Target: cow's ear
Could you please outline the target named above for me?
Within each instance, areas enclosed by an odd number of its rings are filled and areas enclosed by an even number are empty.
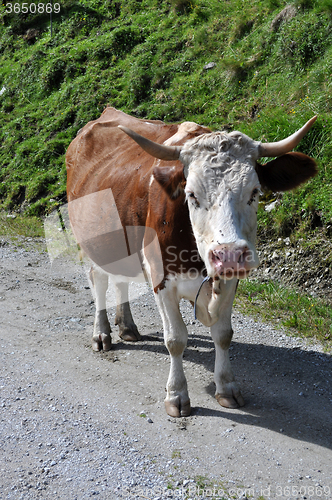
[[[154,178],[163,188],[171,199],[175,199],[185,190],[186,180],[184,174],[184,167],[182,166],[178,167],[174,166],[156,166],[153,171]]]
[[[257,164],[256,169],[262,188],[265,189],[276,192],[281,192],[290,190],[295,188],[317,174],[317,169],[316,162],[308,156],[298,152],[291,152],[283,155],[263,165]]]

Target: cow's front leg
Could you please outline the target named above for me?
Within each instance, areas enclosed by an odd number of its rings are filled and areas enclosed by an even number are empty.
[[[94,351],[98,351],[102,350],[107,351],[111,349],[111,329],[106,310],[106,294],[108,286],[108,275],[101,271],[93,267],[90,272],[90,279],[94,288],[96,296],[96,310],[94,324],[94,328],[92,340],[92,347]]]
[[[234,377],[229,357],[229,348],[233,333],[231,326],[231,309],[222,314],[217,323],[211,327],[211,333],[215,346],[215,362],[214,379],[216,386],[216,392],[215,397],[221,406],[231,408],[237,408],[244,405],[245,403]]]
[[[119,326],[119,334],[120,338],[126,341],[137,341],[142,339],[135,324],[133,320],[130,308],[129,302],[129,298],[128,294],[129,284],[125,282],[121,283],[115,283],[116,293],[116,303],[117,301],[115,324]]]
[[[170,371],[166,387],[167,395],[165,399],[165,406],[167,414],[173,417],[181,417],[190,415],[191,409],[186,380],[183,368],[183,353],[187,343],[188,334],[179,309],[179,302],[172,290],[168,291],[166,288],[156,293],[156,299],[163,322],[164,336],[165,344],[169,352],[171,362]]]

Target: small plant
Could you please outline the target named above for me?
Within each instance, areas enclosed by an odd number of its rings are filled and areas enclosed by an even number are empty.
[[[290,316],[290,318],[284,321],[284,325],[288,327],[294,328],[298,328],[299,327],[299,323],[297,314],[295,312],[294,314]]]

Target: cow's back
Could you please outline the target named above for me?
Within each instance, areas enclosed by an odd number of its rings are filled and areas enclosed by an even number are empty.
[[[142,196],[147,191],[154,159],[142,150],[125,134],[117,126],[123,125],[128,127],[156,142],[163,143],[178,131],[178,125],[167,125],[160,121],[143,120],[132,117],[111,107],[107,107],[98,120],[89,122],[80,132],[70,145],[66,154],[67,176],[67,193],[69,202],[86,195],[108,189],[112,189],[115,197],[127,198],[131,193],[135,196]]]

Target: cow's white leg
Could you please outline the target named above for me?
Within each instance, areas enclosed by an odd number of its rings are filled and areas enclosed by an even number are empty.
[[[231,318],[232,304],[235,291],[229,296],[229,300],[225,301],[224,306],[220,312],[219,318],[218,322],[211,327],[211,333],[215,346],[215,362],[214,379],[216,386],[216,392],[215,396],[220,405],[229,408],[236,408],[244,405],[244,401],[234,377],[229,357],[229,348],[233,333],[231,325]]]
[[[170,371],[166,387],[167,395],[165,399],[165,407],[168,414],[173,417],[188,416],[191,410],[186,380],[183,368],[183,353],[187,343],[188,334],[179,309],[179,301],[175,288],[168,290],[165,288],[154,295],[156,299],[163,322],[164,336],[165,344],[169,352],[171,362]]]
[[[129,298],[128,294],[129,284],[125,282],[120,283],[115,283],[116,293],[116,304],[117,302],[115,324],[119,326],[120,333],[119,334],[120,338],[126,341],[137,341],[142,339],[135,324],[133,320],[130,308],[129,302]]]
[[[107,351],[111,349],[111,330],[106,311],[106,294],[108,286],[108,275],[101,271],[93,267],[90,269],[90,279],[94,287],[96,296],[96,310],[94,324],[94,328],[92,340],[92,347],[94,351],[98,351],[102,350]]]

